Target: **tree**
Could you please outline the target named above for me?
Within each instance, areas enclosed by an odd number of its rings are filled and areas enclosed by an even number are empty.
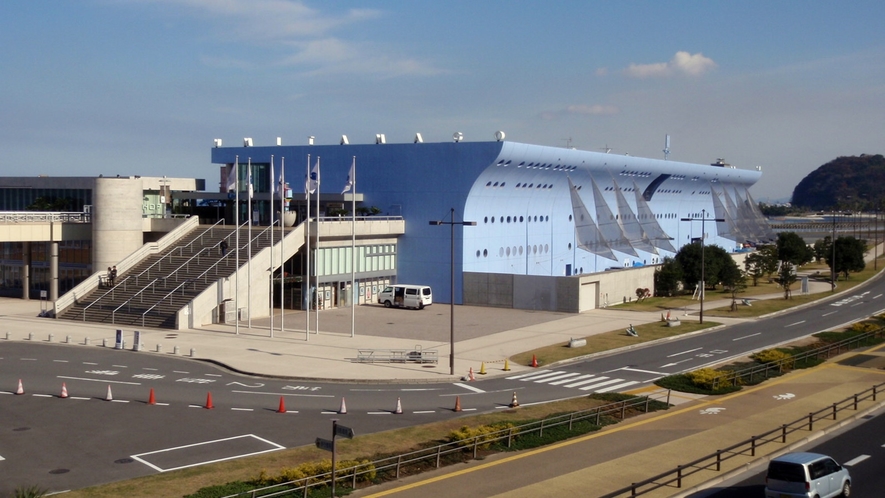
[[[832,254],[827,258],[828,265],[835,271],[836,275],[842,273],[847,281],[850,272],[857,272],[862,271],[865,267],[864,254],[866,251],[866,245],[864,241],[859,240],[852,236],[838,237],[835,243],[835,268],[830,260],[832,260]]]
[[[785,261],[789,262],[794,266],[800,266],[812,261],[814,255],[812,251],[801,237],[794,232],[779,232],[776,243],[777,251],[777,258],[781,261]]]
[[[813,246],[813,252],[814,256],[817,261],[827,261],[832,254],[832,239],[830,236],[826,236],[824,239],[820,239],[815,242]]]
[[[670,297],[678,293],[680,289],[680,284],[683,278],[683,274],[682,267],[672,257],[665,257],[662,263],[655,272],[654,278],[655,290],[656,295]]]
[[[779,261],[777,255],[777,247],[774,245],[766,245],[761,247],[757,248],[757,252],[760,252],[763,256],[763,269],[766,276],[770,278],[774,273],[778,271],[779,265]]]
[[[791,299],[791,285],[795,283],[798,279],[793,266],[789,261],[783,261],[778,276],[778,283],[783,286],[784,292],[784,299]]]
[[[731,310],[734,311],[737,309],[736,298],[737,294],[746,290],[746,275],[730,257],[722,266],[719,276],[720,280],[724,287],[731,291],[732,299]]]
[[[744,262],[746,276],[748,276],[752,279],[754,287],[758,285],[758,279],[762,277],[765,273],[765,255],[761,252],[756,251],[747,256]]]
[[[693,288],[701,281],[702,263],[700,241],[683,246],[673,259],[681,266],[684,275],[683,283],[686,288]],[[733,262],[732,258],[723,248],[713,245],[706,245],[703,250],[703,257],[705,286],[714,288],[721,280],[722,267],[729,262]]]

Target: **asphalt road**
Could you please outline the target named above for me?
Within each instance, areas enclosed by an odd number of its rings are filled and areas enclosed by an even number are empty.
[[[885,488],[885,475],[881,472],[885,464],[885,414],[880,411],[842,430],[835,432],[825,439],[798,450],[825,454],[832,457],[839,463],[848,468],[852,479],[852,496],[865,497],[882,496]],[[741,476],[722,486],[694,494],[691,498],[744,498],[753,496],[764,497],[765,475],[765,468],[748,472]]]
[[[362,434],[506,408],[515,391],[522,405],[578,396],[601,391],[622,391],[645,385],[660,377],[743,356],[769,345],[783,343],[873,314],[885,309],[885,281],[877,279],[849,295],[825,300],[804,309],[745,324],[530,373],[466,383],[419,384],[333,384],[248,377],[229,372],[206,362],[113,350],[20,342],[0,343],[0,456],[5,474],[13,477],[0,480],[0,494],[10,492],[15,486],[35,484],[59,491],[287,447],[311,444],[317,436],[328,437],[331,418],[337,417],[344,399],[348,410],[342,421]],[[19,377],[28,380],[22,396],[14,395]],[[463,413],[453,413],[455,397],[460,397]],[[63,382],[70,398],[58,398]],[[157,405],[146,404],[153,388]],[[393,414],[399,398],[404,413]],[[277,413],[282,398],[288,413]],[[213,409],[205,409],[211,392]]]

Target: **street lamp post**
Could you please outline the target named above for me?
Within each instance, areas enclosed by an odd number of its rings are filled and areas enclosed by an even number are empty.
[[[704,299],[705,289],[705,256],[704,252],[705,242],[705,232],[706,210],[702,208],[700,218],[693,217],[681,218],[680,221],[702,221],[701,248],[701,258],[702,256],[701,269],[700,296],[700,300],[699,323],[703,324]],[[711,218],[711,221],[723,222],[726,220],[719,218]]]
[[[450,307],[450,357],[449,361],[450,367],[450,375],[455,375],[454,365],[455,361],[454,344],[454,316],[455,294],[455,225],[470,226],[476,226],[476,221],[466,221],[456,222],[454,217],[455,213],[455,209],[451,208],[450,214],[451,220],[447,222],[442,220],[434,221],[428,223],[435,226],[444,225],[451,225],[451,296]]]
[[[833,225],[831,243],[832,248],[831,267],[831,292],[834,292],[836,287],[836,279],[835,266],[836,262],[835,258],[836,252],[836,213],[834,210],[833,215]]]

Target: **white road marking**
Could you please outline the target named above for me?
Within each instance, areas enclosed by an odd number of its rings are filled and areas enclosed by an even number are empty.
[[[32,394],[32,396],[37,397],[43,397],[48,398],[53,397],[52,395],[44,394]]]
[[[217,374],[212,374],[208,373],[204,375],[209,376],[220,377],[223,375]]]
[[[481,389],[473,387],[463,383],[454,383],[454,385],[477,393],[485,393],[485,391]]]
[[[185,371],[173,371],[173,373],[185,374],[189,374],[189,372]]]
[[[78,380],[99,382],[108,383],[118,384],[137,385],[142,385],[142,383],[136,382],[116,381],[105,379],[97,379],[76,377],[66,376],[57,376],[57,378],[65,379]]]
[[[67,360],[53,360],[53,362],[66,363],[70,362]]]
[[[837,311],[831,311],[833,312],[826,313],[822,315],[822,317],[829,316],[829,315],[837,313]]]
[[[519,379],[537,374],[537,372],[527,372],[529,373],[525,373],[513,376],[506,377],[507,380],[514,380]]]
[[[692,358],[689,358],[663,365],[662,365],[658,368],[666,368],[670,367],[675,366],[681,363],[691,361],[694,359]]]
[[[638,381],[628,381],[601,389],[595,391],[599,393],[603,393],[611,391],[617,389],[619,389],[633,385],[638,383]]]
[[[112,365],[112,367],[121,368],[128,368],[128,366],[122,365]]]
[[[5,457],[4,459],[1,455],[0,457],[0,461],[6,460],[5,459]]]
[[[563,372],[555,371],[547,371],[549,372],[537,373],[534,375],[523,377],[517,380],[524,381],[533,381],[537,382],[539,379],[543,379],[549,377],[559,376]]]
[[[864,304],[863,302],[859,302],[857,303],[850,306],[853,307],[854,307]]]
[[[620,369],[613,370],[611,371],[619,371],[619,370],[650,374],[655,375],[668,375],[664,372],[661,372],[651,371],[639,369],[635,369],[628,367],[624,367]],[[610,372],[606,372],[604,373],[608,373]]]
[[[36,361],[36,358],[20,358],[20,361]]]
[[[850,467],[855,465],[871,457],[868,455],[863,454],[849,461],[843,463],[844,466],[846,466]]]
[[[296,394],[285,392],[287,393],[270,392],[244,391],[240,390],[232,390],[233,393],[252,394],[272,395],[277,396],[300,397],[309,397],[330,398],[335,396],[333,395],[306,394]]]
[[[169,403],[161,403],[157,402],[156,404],[155,402],[155,405],[160,406],[169,406]]]
[[[462,411],[475,411],[478,409],[474,408],[463,408]]]
[[[554,382],[550,382],[550,385],[558,385],[589,378],[594,376],[586,373],[585,375],[581,375],[577,377],[565,378],[567,379],[562,380],[558,380]]]
[[[693,352],[704,348],[698,347],[700,348],[696,348],[677,353],[666,356],[669,357],[667,358],[677,356]]]
[[[427,410],[423,411],[414,411],[411,413],[416,414],[420,414],[435,413],[435,411],[433,410]]]
[[[872,299],[876,299],[882,296],[884,294],[880,294],[873,296]]]
[[[83,362],[83,364],[88,365],[98,365],[98,363],[90,362]]]
[[[114,399],[109,401],[117,403],[128,403],[131,401],[127,400],[120,400]]]
[[[367,412],[367,414],[372,415],[388,415],[392,414],[392,412],[386,411],[377,411],[373,412]]]
[[[783,327],[786,328],[790,327],[804,323],[805,323],[805,320],[801,320],[803,321],[796,322],[785,326]]]
[[[540,383],[546,383],[552,381],[556,381],[567,378],[573,377],[579,375],[579,373],[561,373],[560,375],[548,377],[540,380],[536,380],[533,382]],[[528,380],[530,379],[525,379]]]
[[[604,380],[609,379],[609,377],[599,376],[600,377],[592,376],[594,378],[573,383],[565,385],[565,387],[570,388]]]
[[[142,370],[155,371],[159,370],[157,368],[153,368],[143,367]]]
[[[285,449],[285,447],[249,433],[245,435],[237,436],[221,439],[171,448],[135,455],[131,455],[132,458],[160,472],[166,472],[191,467],[249,456]],[[221,442],[222,442],[249,437],[263,442],[271,446],[271,449],[227,457],[166,469],[164,469],[152,464],[141,457],[161,453]]]
[[[242,408],[232,407],[231,410],[236,411],[254,411],[254,409],[248,408]]]
[[[69,399],[80,400],[89,400],[92,398],[84,397],[78,397],[70,396]]]
[[[588,390],[595,389],[599,387],[624,381],[622,380],[624,379],[613,379],[609,380],[586,386],[579,388],[581,390]]]
[[[340,412],[334,411],[322,411],[321,414],[337,414]]]
[[[736,341],[741,340],[752,337],[757,336],[762,334],[760,333],[754,333],[756,334],[751,334],[749,335],[736,338],[732,339],[732,341]]]
[[[413,388],[411,389],[407,388],[405,389],[400,389],[400,391],[405,392],[412,392],[429,391],[433,391],[442,390],[439,388]]]

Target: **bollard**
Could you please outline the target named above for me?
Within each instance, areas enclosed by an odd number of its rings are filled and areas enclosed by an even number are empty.
[[[28,340],[30,341],[33,340],[33,333],[31,333],[29,332],[28,336]]]
[[[70,344],[71,342],[71,336],[69,335],[67,335],[65,341],[66,344]]]
[[[195,348],[191,348],[190,353],[191,358],[196,356]]]
[[[174,355],[178,355],[179,353],[179,348],[176,344],[176,346],[174,346],[173,353]]]
[[[50,333],[48,336],[48,342],[53,342],[54,340],[54,334]]]
[[[162,345],[157,343],[156,350],[157,353],[161,353],[162,351]]]
[[[9,340],[10,338],[10,332],[7,331],[5,335],[6,336],[6,340]]]
[[[104,338],[102,340],[102,347],[107,347],[107,340],[108,339]]]
[[[90,339],[89,337],[85,337],[84,341],[84,345],[88,346],[90,343]]]

